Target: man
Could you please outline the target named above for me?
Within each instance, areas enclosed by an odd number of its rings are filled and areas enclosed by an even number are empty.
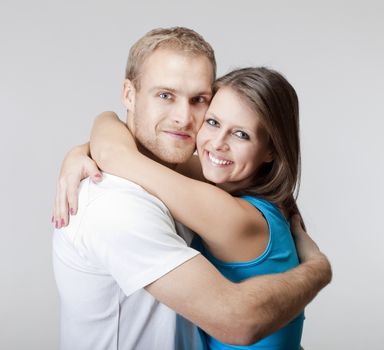
[[[304,261],[300,266],[284,274],[257,277],[238,284],[230,283],[203,257],[178,236],[171,216],[163,204],[134,183],[105,173],[103,182],[95,184],[88,180],[83,181],[79,196],[79,209],[68,227],[54,231],[54,267],[62,305],[62,349],[165,349],[204,348],[194,326],[187,322],[178,325],[184,337],[175,339],[176,325],[175,311],[223,342],[237,344],[250,344],[274,331],[292,319],[330,280],[330,268],[326,259],[303,231],[298,236],[298,247]],[[171,167],[184,162],[191,156],[195,148],[195,137],[211,98],[211,86],[215,77],[215,60],[212,48],[197,33],[185,28],[172,28],[151,31],[138,41],[130,50],[123,92],[123,101],[128,111],[127,125],[143,153],[155,160]],[[66,225],[64,209],[56,213],[56,226]]]

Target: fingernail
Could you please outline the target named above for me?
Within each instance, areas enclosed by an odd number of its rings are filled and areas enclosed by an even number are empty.
[[[93,176],[97,179],[101,179],[102,178],[101,174],[98,173]]]
[[[58,221],[56,219],[55,224],[55,228],[58,228]]]
[[[51,221],[53,224],[54,220],[54,216],[52,216]]]
[[[62,217],[61,220],[60,225],[63,226],[64,226],[64,220]]]
[[[74,215],[75,212],[73,208],[70,208],[70,214],[73,215]]]

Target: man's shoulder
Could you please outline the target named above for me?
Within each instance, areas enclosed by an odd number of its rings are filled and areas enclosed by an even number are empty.
[[[98,239],[103,240],[113,239],[122,234],[135,232],[143,234],[154,231],[158,232],[165,231],[170,233],[175,232],[175,223],[169,211],[166,207],[160,200],[153,196],[138,185],[125,179],[112,175],[104,173],[102,182],[94,183],[88,178],[84,179],[80,186],[78,208],[77,214],[71,217],[69,225],[61,230],[67,239],[75,241],[80,237],[90,239]]]
[[[64,230],[69,239],[77,240],[81,237],[81,241],[98,245],[103,245],[107,246],[112,242],[122,241],[122,237],[142,237],[176,233],[175,224],[173,219],[169,211],[161,201],[147,192],[140,186],[130,181],[120,178],[116,176],[103,173],[103,180],[99,183],[93,183],[90,179],[86,179],[82,182],[79,194],[79,204],[77,214],[71,218],[70,223]]]
[[[104,173],[102,182],[94,183],[90,180],[86,179],[80,190],[79,199],[79,207],[77,217],[70,226],[77,231],[76,222],[77,221],[78,228],[85,232],[92,232],[92,237],[98,232],[106,232],[124,233],[128,231],[147,232],[155,229],[160,230],[175,231],[174,225],[174,221],[167,207],[158,199],[133,182],[127,180],[116,176]]]
[[[115,210],[119,208],[129,208],[132,210],[149,210],[150,208],[160,210],[168,215],[170,214],[166,206],[156,197],[152,195],[136,183],[120,177],[106,173],[103,173],[103,180],[99,183],[96,184],[89,181],[88,188],[83,188],[86,195],[86,207],[103,207],[107,206],[108,211]]]

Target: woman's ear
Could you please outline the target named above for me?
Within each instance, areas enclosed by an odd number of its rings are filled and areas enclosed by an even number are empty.
[[[131,80],[127,79],[125,79],[123,84],[122,95],[121,97],[123,105],[125,106],[127,110],[133,113],[134,113],[135,106],[135,102],[136,90],[134,85]]]
[[[275,157],[275,153],[273,147],[269,146],[266,152],[264,157],[264,161],[265,163],[269,163],[273,161]]]
[[[269,163],[273,161],[274,159],[274,152],[271,150],[267,152],[266,158],[265,162]]]

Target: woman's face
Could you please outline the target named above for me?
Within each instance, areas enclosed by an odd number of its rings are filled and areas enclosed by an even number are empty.
[[[269,145],[269,138],[260,121],[258,114],[250,108],[249,104],[237,93],[229,87],[222,87],[214,96],[207,112],[202,126],[197,135],[197,148],[204,175],[206,179],[217,184],[228,192],[245,188],[251,185],[255,173],[263,163],[272,161],[273,157]]]

